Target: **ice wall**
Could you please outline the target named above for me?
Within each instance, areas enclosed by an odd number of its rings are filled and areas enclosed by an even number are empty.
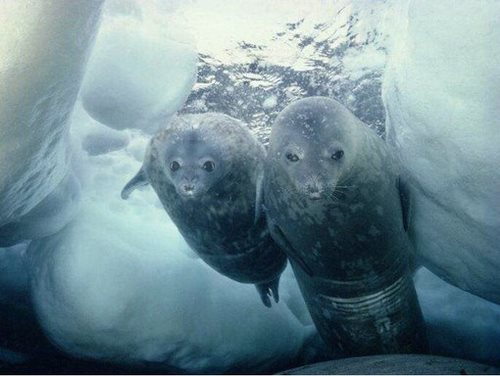
[[[67,142],[68,128],[68,119],[77,96],[87,59],[97,28],[103,1],[53,0],[41,1],[18,0],[0,2],[0,96],[0,226],[18,219],[39,204],[67,176],[70,159]]]
[[[383,93],[387,116],[387,139],[395,145],[407,172],[411,187],[413,206],[411,236],[424,265],[442,278],[463,289],[500,304],[500,169],[500,2],[492,0],[476,1],[471,0],[453,1],[414,0],[409,3],[405,2],[390,20],[393,44],[390,48]]]
[[[82,87],[82,102],[85,109],[94,119],[114,129],[138,128],[149,131],[155,131],[173,114],[183,105],[196,81],[197,63],[197,54],[191,45],[172,39],[161,26],[145,17],[138,19],[130,15],[124,16],[107,17],[99,33]]]
[[[17,220],[0,227],[0,247],[8,247],[20,243],[25,240],[36,239],[51,235],[59,231],[77,215],[80,207],[80,184],[77,178],[71,169],[66,174],[62,181],[39,203],[28,213]]]
[[[441,355],[478,361],[498,366],[500,362],[500,305],[485,300],[448,284],[425,268],[421,268],[415,275],[415,286],[426,323],[426,329],[431,353],[435,355]]]

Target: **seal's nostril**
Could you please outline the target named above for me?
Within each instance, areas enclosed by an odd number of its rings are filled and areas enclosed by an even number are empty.
[[[190,184],[186,184],[184,185],[183,186],[184,190],[190,192],[188,191],[193,191],[194,189],[194,185]]]
[[[322,196],[321,191],[322,191],[320,187],[316,184],[307,184],[305,188],[305,192],[310,199],[313,200],[319,200],[321,197]]]
[[[310,193],[317,193],[321,190],[318,189],[320,188],[315,185],[307,185],[306,188],[307,192]]]

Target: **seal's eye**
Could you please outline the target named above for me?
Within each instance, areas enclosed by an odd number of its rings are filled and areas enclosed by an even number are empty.
[[[338,150],[340,151],[337,151],[331,155],[331,158],[334,160],[340,160],[344,155],[344,151],[342,150]]]
[[[205,171],[210,172],[211,172],[215,169],[215,165],[213,161],[206,161],[203,165],[202,167]]]
[[[290,152],[286,154],[286,158],[290,161],[292,162],[296,162],[300,159],[298,155]]]
[[[175,172],[176,171],[180,168],[180,164],[176,161],[172,161],[170,165],[170,167],[171,171]]]

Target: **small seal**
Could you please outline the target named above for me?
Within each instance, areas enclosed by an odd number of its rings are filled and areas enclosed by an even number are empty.
[[[281,112],[273,125],[265,170],[264,189],[265,205],[272,236],[288,255],[303,295],[319,333],[332,349],[348,355],[361,355],[422,352],[426,350],[425,329],[409,266],[410,250],[406,232],[409,202],[406,198],[397,165],[384,141],[336,101],[327,98],[311,97],[294,102]]]
[[[264,304],[269,307],[271,295],[278,302],[279,278],[286,265],[286,256],[270,236],[265,216],[262,210],[262,187],[263,167],[266,155],[264,148],[241,122],[224,114],[207,113],[185,115],[174,118],[167,127],[152,138],[149,144],[142,167],[133,179],[122,189],[122,198],[126,199],[135,188],[141,185],[151,184],[168,214],[192,249],[208,264],[218,272],[238,282],[255,284]]]

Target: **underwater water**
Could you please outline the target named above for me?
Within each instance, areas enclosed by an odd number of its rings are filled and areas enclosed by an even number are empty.
[[[252,285],[235,282],[207,266],[187,244],[149,186],[136,192],[125,202],[119,192],[141,167],[148,140],[176,114],[219,112],[243,121],[260,142],[267,146],[274,119],[290,102],[310,96],[327,96],[341,102],[396,151],[411,182],[415,222],[409,233],[422,267],[415,274],[414,281],[426,324],[431,353],[500,365],[500,200],[499,100],[500,96],[500,4],[495,0],[452,2],[377,0],[302,1],[142,0],[114,0],[85,2],[2,0],[0,4],[0,373],[271,373],[330,358],[319,338],[290,266],[281,276],[280,303],[265,308]]]

